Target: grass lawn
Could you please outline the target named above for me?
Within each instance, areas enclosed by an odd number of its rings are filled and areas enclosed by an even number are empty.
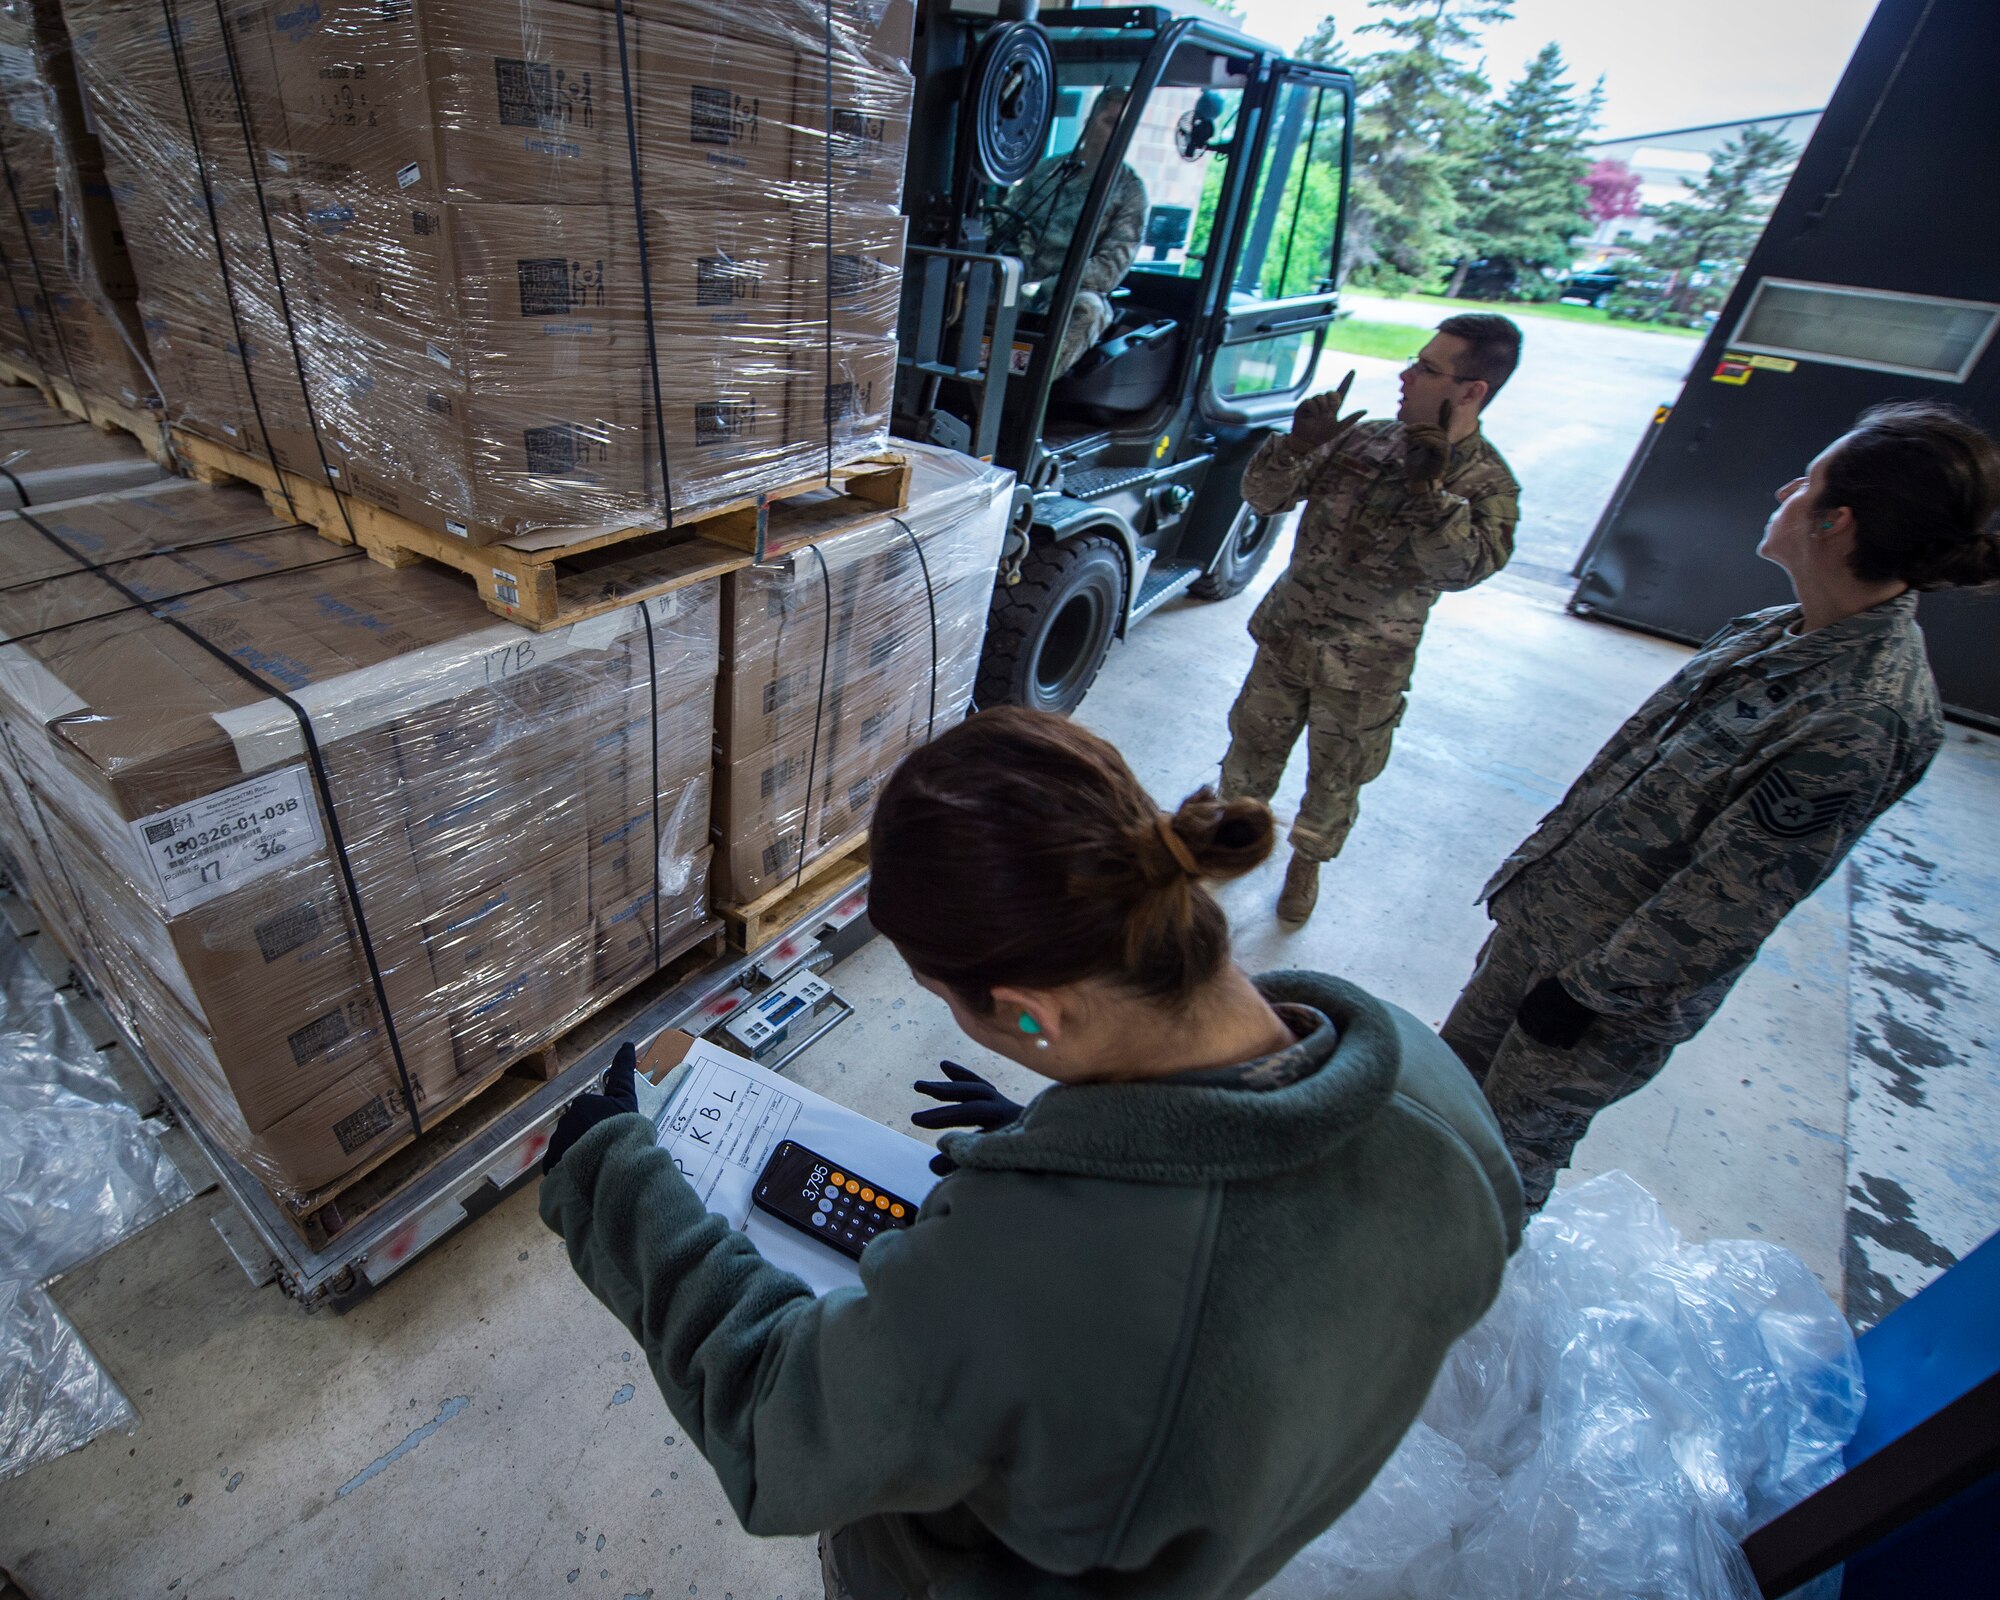
[[[1344,318],[1327,329],[1326,349],[1398,362],[1408,362],[1432,336],[1433,330],[1413,325]]]
[[[1585,323],[1604,324],[1695,339],[1706,338],[1706,331],[1653,323],[1642,323],[1612,319],[1603,309],[1557,302],[1495,302],[1454,299],[1425,293],[1385,297],[1441,308],[1446,311],[1498,312],[1504,315],[1542,317]]]

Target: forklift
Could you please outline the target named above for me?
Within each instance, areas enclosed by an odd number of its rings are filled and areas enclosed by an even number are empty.
[[[1305,397],[1333,320],[1352,151],[1354,88],[1349,73],[1287,57],[1219,22],[1151,6],[1041,11],[1029,0],[923,0],[912,59],[917,91],[904,208],[910,219],[893,427],[898,435],[962,451],[1011,470],[1018,480],[975,693],[976,705],[1018,704],[1066,713],[1082,702],[1115,638],[1178,595],[1219,600],[1242,591],[1268,557],[1282,519],[1251,512],[1238,493],[1244,465]],[[1115,288],[1087,288],[1101,225],[1116,204],[1129,241],[1136,179],[1145,196],[1139,253]],[[1064,367],[1064,336],[1083,297],[1093,296],[1102,332]]]

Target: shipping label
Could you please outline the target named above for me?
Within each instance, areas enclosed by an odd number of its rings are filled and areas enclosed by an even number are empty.
[[[167,915],[179,915],[312,856],[324,846],[317,808],[306,766],[299,764],[271,772],[130,824],[133,839],[151,865]]]

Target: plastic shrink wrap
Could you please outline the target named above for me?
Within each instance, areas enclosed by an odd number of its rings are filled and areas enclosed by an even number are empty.
[[[0,1180],[0,1480],[80,1446],[105,1428],[130,1430],[138,1419],[125,1397],[42,1287],[155,1220],[188,1197],[187,1186],[136,1114],[123,1103],[94,1042],[12,936],[0,930]]]
[[[101,431],[47,404],[39,389],[18,387],[0,390],[0,511],[99,494],[158,481],[164,474],[127,434]]]
[[[880,444],[888,421],[904,232],[897,209],[910,117],[910,0],[396,0],[250,0],[224,7],[165,0],[67,0],[65,8],[140,283],[140,305],[174,419],[190,431],[443,532],[487,543],[533,530],[658,526],[672,510],[717,505],[802,480]]]
[[[174,480],[155,488],[0,519],[0,561],[13,579],[0,593],[0,826],[45,924],[208,1129],[280,1196],[303,1209],[683,948],[705,925],[718,582],[710,580],[542,635],[494,619],[459,580],[422,568],[393,571],[274,517],[255,495]]]
[[[135,303],[136,285],[95,132],[88,126],[66,26],[56,0],[9,0],[0,6],[0,200],[0,289],[4,289],[11,314],[0,320],[0,353],[17,371],[81,409],[87,398],[108,400],[137,414],[158,404]]]
[[[1760,1593],[1738,1546],[1746,1534],[1837,1476],[1864,1403],[1859,1358],[1844,1318],[1793,1253],[1757,1240],[1684,1244],[1648,1193],[1622,1172],[1558,1192],[1530,1227],[1489,1315],[1451,1351],[1420,1418],[1360,1501],[1260,1592],[1258,1600],[1521,1600],[1554,1595],[1622,1600],[1756,1600]],[[1838,1594],[1838,1575],[1812,1593]]]
[[[881,783],[905,753],[962,718],[969,707],[1011,500],[1013,475],[943,450],[908,445],[913,471],[908,509],[773,563],[731,573],[723,582],[723,666],[717,701],[716,890],[723,900],[744,904],[787,884],[867,828]]]

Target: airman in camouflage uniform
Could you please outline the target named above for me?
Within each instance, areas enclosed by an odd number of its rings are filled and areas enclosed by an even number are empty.
[[[1295,855],[1278,908],[1281,919],[1302,923],[1313,908],[1319,865],[1338,854],[1357,816],[1359,790],[1385,767],[1425,623],[1440,592],[1469,589],[1499,570],[1511,556],[1520,489],[1503,459],[1478,430],[1475,405],[1421,400],[1438,425],[1342,418],[1333,437],[1315,444],[1307,408],[1319,406],[1319,425],[1346,400],[1345,382],[1335,394],[1307,400],[1290,436],[1273,436],[1252,457],[1242,480],[1243,499],[1259,514],[1276,515],[1306,500],[1289,569],[1253,613],[1248,629],[1260,647],[1230,716],[1231,743],[1222,767],[1221,790],[1227,797],[1271,798],[1302,728],[1307,729],[1309,764],[1305,795],[1289,834]],[[1438,348],[1459,342],[1442,333],[1418,360],[1447,359]],[[1438,382],[1413,364],[1405,390]]]
[[[1799,606],[1779,607],[1730,622],[1614,735],[1543,823],[1505,862],[1481,892],[1496,926],[1442,1032],[1483,1086],[1505,1132],[1532,1207],[1541,1205],[1595,1112],[1649,1083],[1675,1047],[1703,1027],[1784,915],[1822,883],[1869,825],[1917,781],[1942,743],[1942,718],[1915,618],[1916,595],[1910,593],[1801,634]]]
[[[1042,161],[1018,188],[1016,229],[1027,282],[1053,281],[1061,270],[1101,157],[1128,97],[1122,90],[1108,89],[1099,95],[1082,141],[1073,155]],[[1066,374],[1109,327],[1115,315],[1109,295],[1122,283],[1142,244],[1149,203],[1143,181],[1131,166],[1121,163],[1115,173],[1058,353],[1056,375]],[[997,242],[1011,242],[1003,225]]]

